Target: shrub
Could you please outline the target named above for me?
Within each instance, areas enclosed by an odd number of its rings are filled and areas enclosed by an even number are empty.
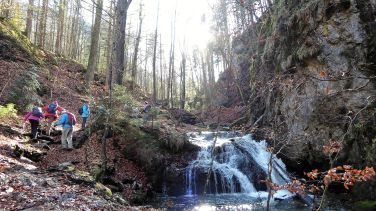
[[[113,90],[112,105],[110,110],[110,100],[108,96],[104,96],[99,100],[98,104],[93,107],[97,107],[97,109],[93,109],[93,114],[97,116],[95,119],[95,128],[92,128],[94,132],[103,129],[105,125],[106,119],[106,115],[110,115],[109,120],[109,124],[112,129],[116,132],[122,133],[126,132],[126,129],[129,123],[129,116],[131,108],[135,107],[137,103],[126,89],[125,87],[119,86],[115,86]]]
[[[16,117],[17,115],[17,110],[15,109],[15,105],[10,103],[5,106],[0,105],[0,120],[2,120],[8,118]]]
[[[160,109],[157,107],[152,107],[149,112],[149,114],[152,120],[152,126],[154,129],[154,120],[158,117],[156,116],[160,113]]]

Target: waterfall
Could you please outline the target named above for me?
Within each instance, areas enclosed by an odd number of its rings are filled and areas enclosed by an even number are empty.
[[[206,192],[210,194],[225,194],[242,193],[246,194],[259,193],[265,193],[267,186],[259,181],[267,178],[268,165],[271,154],[267,150],[267,143],[264,141],[258,142],[252,139],[251,135],[247,135],[243,136],[236,132],[218,132],[217,139],[214,151],[214,158],[210,178]],[[187,134],[191,143],[201,147],[195,160],[191,161],[187,168],[185,173],[186,179],[186,195],[199,195],[203,193],[205,185],[212,159],[211,155],[212,149],[216,134],[212,132],[205,132],[197,133],[196,132]],[[272,181],[277,184],[281,185],[290,181],[289,177],[287,174],[285,164],[273,154],[272,156],[273,160]]]

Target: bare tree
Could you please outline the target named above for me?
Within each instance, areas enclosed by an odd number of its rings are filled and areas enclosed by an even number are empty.
[[[66,4],[66,0],[60,0],[59,3],[58,21],[57,24],[58,24],[57,29],[57,33],[55,45],[55,53],[59,55],[62,53],[62,45],[64,28],[65,12]]]
[[[32,28],[33,14],[34,4],[34,0],[29,0],[27,12],[26,27],[25,31],[26,35],[29,39],[31,38]]]
[[[117,5],[115,11],[116,19],[114,27],[115,36],[114,37],[113,53],[110,71],[112,72],[114,83],[121,85],[123,83],[124,69],[124,58],[125,32],[127,17],[127,12],[132,0],[118,0]],[[112,79],[111,82],[112,84]]]
[[[88,66],[86,74],[86,83],[89,85],[94,78],[94,73],[96,69],[98,56],[98,46],[99,42],[100,30],[102,14],[103,4],[103,0],[97,0],[96,5],[96,11],[95,22],[92,31],[91,39],[90,52],[88,63]]]
[[[39,27],[40,22],[39,21],[40,17],[39,19],[40,15],[40,8],[39,10],[40,4],[40,0],[38,0],[38,2],[36,8],[39,8],[37,9],[36,10],[36,18],[34,38],[34,44],[37,44],[38,41]]]
[[[160,99],[163,101],[165,97],[164,95],[165,95],[164,85],[163,78],[163,58],[162,41],[162,36],[160,33],[160,39],[159,44],[160,42],[159,48],[160,62],[159,60],[160,68]]]
[[[110,71],[112,59],[112,46],[113,34],[114,28],[112,27],[114,24],[115,20],[112,16],[113,12],[113,8],[114,2],[111,0],[110,3],[109,18],[108,26],[107,41],[107,52],[106,59],[107,63],[106,65],[107,69],[106,78],[106,86],[108,86],[109,81],[110,77],[111,69]]]
[[[154,37],[153,55],[153,96],[153,103],[156,103],[157,93],[157,87],[156,70],[156,58],[158,35],[158,28],[159,10],[159,2],[158,0],[157,16],[155,32]]]
[[[181,71],[180,75],[181,77],[181,86],[180,103],[180,108],[183,109],[185,108],[186,94],[186,56],[184,52],[182,54]]]
[[[137,66],[138,56],[139,46],[141,38],[142,24],[143,20],[142,9],[142,1],[140,2],[139,15],[139,23],[137,35],[134,48],[134,52],[131,71],[131,75],[132,81],[131,88],[133,91],[136,82],[137,74]]]
[[[45,47],[46,29],[48,9],[48,0],[43,0],[41,13],[41,17],[39,25],[39,35],[38,46],[42,47],[43,48]]]
[[[174,76],[174,66],[175,48],[175,38],[176,32],[175,34],[176,28],[176,10],[175,8],[174,20],[171,27],[171,32],[172,36],[170,52],[169,65],[168,83],[167,90],[167,101],[170,101],[170,106],[173,107],[173,92]]]

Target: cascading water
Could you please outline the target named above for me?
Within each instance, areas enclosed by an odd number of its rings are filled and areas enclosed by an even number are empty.
[[[237,193],[265,195],[266,186],[259,181],[267,178],[268,165],[271,154],[267,150],[267,145],[265,141],[257,142],[252,139],[251,135],[247,135],[243,136],[236,132],[219,132],[216,139],[216,134],[212,132],[203,132],[199,133],[189,133],[188,136],[191,143],[201,147],[196,159],[192,161],[186,169],[186,195],[201,195],[205,192],[211,194]],[[284,163],[274,155],[272,155],[273,170],[271,178],[274,183],[281,185],[290,181],[286,171]],[[210,182],[206,185],[206,180],[210,167],[211,169]],[[217,139],[214,147],[214,158],[212,163],[212,153],[214,140]],[[287,195],[292,196],[287,191],[283,191],[282,195]]]

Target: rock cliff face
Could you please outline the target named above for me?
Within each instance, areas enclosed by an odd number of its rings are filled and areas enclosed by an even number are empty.
[[[358,166],[375,165],[376,157],[376,92],[375,88],[376,58],[376,0],[277,0],[269,15],[265,15],[257,25],[245,32],[234,40],[234,50],[237,55],[238,68],[242,74],[249,74],[250,84],[244,91],[250,96],[248,104],[251,110],[251,124],[256,123],[265,133],[270,138],[288,143],[285,149],[285,162],[294,169],[301,171],[308,163],[311,168],[316,166],[324,168],[328,166],[328,158],[323,152],[323,146],[335,141],[344,143],[338,161],[340,163],[354,164]]]

